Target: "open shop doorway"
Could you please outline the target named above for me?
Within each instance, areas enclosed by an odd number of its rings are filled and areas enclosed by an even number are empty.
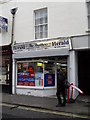
[[[78,86],[84,93],[84,95],[90,95],[90,50],[86,51],[78,51],[78,80],[79,86]]]

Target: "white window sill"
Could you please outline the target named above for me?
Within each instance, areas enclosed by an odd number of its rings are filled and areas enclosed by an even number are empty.
[[[32,86],[16,86],[16,88],[25,89],[43,89],[43,86],[34,86],[36,87]]]
[[[16,86],[16,88],[25,89],[35,89],[39,90],[40,89],[45,89],[43,90],[48,89],[56,89],[56,86],[47,87],[39,86],[34,86],[36,87],[32,86]]]
[[[85,32],[90,33],[90,29],[89,29]]]

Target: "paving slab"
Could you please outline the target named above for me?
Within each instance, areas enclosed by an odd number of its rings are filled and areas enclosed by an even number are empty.
[[[90,102],[87,101],[86,103],[86,101],[82,102],[80,102],[81,98],[79,98],[73,103],[66,104],[66,106],[64,107],[56,107],[56,105],[58,102],[56,97],[42,97],[23,95],[14,95],[6,93],[2,93],[2,99],[0,99],[0,102],[5,103],[14,104],[26,106],[35,107],[46,109],[52,110],[54,111],[58,111],[70,113],[77,114],[86,115],[90,116],[90,109],[89,111],[90,107]]]

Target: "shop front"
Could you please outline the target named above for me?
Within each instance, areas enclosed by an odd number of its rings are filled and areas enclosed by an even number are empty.
[[[0,50],[1,54],[1,58],[2,58],[0,62],[0,73],[2,73],[0,76],[0,85],[2,85],[2,91],[5,92],[9,92],[10,94],[11,80],[12,80],[11,77],[11,46],[9,45],[5,45],[7,46],[2,46],[1,48],[1,52]]]
[[[47,96],[56,95],[57,79],[57,67],[59,67],[65,70],[68,75],[68,71],[67,66],[68,66],[69,48],[69,44],[68,39],[60,40],[62,39],[57,39],[58,42],[55,41],[57,40],[50,40],[42,42],[36,42],[39,44],[36,50],[36,43],[31,43],[31,42],[27,44],[27,43],[13,45],[12,47],[13,51],[13,79],[12,90],[13,94],[21,94],[39,96]],[[28,48],[27,50],[27,45],[29,45]],[[41,46],[42,44],[43,42],[43,47]],[[52,46],[53,45],[55,46]]]

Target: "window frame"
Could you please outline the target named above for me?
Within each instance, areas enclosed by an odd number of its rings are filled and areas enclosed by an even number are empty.
[[[90,1],[88,2],[87,3],[87,16],[88,22],[87,20],[88,24],[88,32],[90,32],[90,27],[89,23],[90,15],[90,7],[89,9],[90,5]]]
[[[44,64],[46,60],[28,60],[24,61],[17,61],[16,64],[16,90],[18,88],[22,88],[23,89],[24,88],[29,89],[27,88],[34,89],[53,89],[51,88],[56,89],[56,70],[55,73],[55,85],[54,86],[50,86],[46,87],[44,85]],[[43,86],[25,86],[17,85],[17,81],[18,83],[17,78],[17,64],[20,63],[24,63],[27,62],[25,63],[29,62],[33,63],[31,62],[42,62],[43,64]],[[56,62],[52,60],[47,60],[50,61],[55,62],[55,66],[56,66]]]
[[[34,10],[34,40],[39,40],[48,39],[48,9],[49,8],[46,7],[42,8]],[[36,19],[35,12],[40,11],[38,10],[42,11],[41,10],[43,11],[45,9],[46,10],[46,14],[47,22],[45,23],[40,24],[39,22],[39,24],[35,24]],[[46,31],[44,27],[44,29],[45,31],[42,30],[41,32],[40,29],[41,25],[43,30],[43,25],[45,27],[46,25],[47,29]],[[41,34],[40,33],[44,34],[45,35],[47,36],[46,37],[42,37],[44,36],[40,37]],[[36,27],[39,27],[39,31],[37,32],[36,31]],[[36,39],[36,34],[38,34],[39,37],[37,38]],[[42,18],[41,16],[39,19]],[[43,16],[43,18],[44,18],[44,17]],[[45,33],[46,33],[47,34],[45,34]]]

